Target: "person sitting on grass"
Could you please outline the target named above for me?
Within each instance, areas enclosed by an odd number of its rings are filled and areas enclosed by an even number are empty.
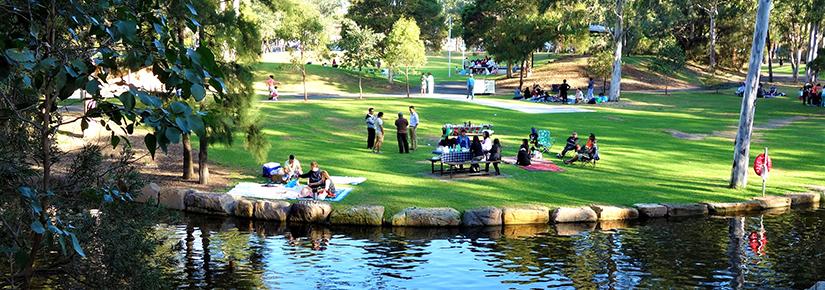
[[[288,159],[283,167],[285,176],[286,176],[286,180],[296,179],[299,175],[303,174],[303,172],[300,161],[296,159],[295,155],[289,155]]]
[[[591,133],[586,144],[584,148],[581,148],[581,146],[577,145],[577,154],[568,160],[564,161],[565,164],[571,164],[577,161],[589,161],[594,159],[598,159],[598,148],[597,141],[595,135]]]
[[[584,94],[583,93],[580,89],[581,88],[576,88],[575,99],[574,103],[582,103],[584,98]]]
[[[470,140],[468,136],[466,134],[466,130],[462,130],[459,137],[458,135],[457,141],[457,145],[462,148],[470,148]]]
[[[309,172],[299,175],[300,178],[308,178],[307,186],[302,191],[301,197],[315,197],[315,193],[317,193],[323,186],[321,175],[321,171],[317,162],[313,161],[311,164],[311,169]]]
[[[493,140],[493,144],[488,156],[487,161],[500,161],[501,159],[502,146],[501,145],[499,139],[497,139],[497,138]],[[500,175],[500,171],[499,168],[498,163],[493,163],[494,168],[496,173],[496,175]],[[486,162],[485,167],[485,171],[489,172],[489,168],[490,164]]]
[[[317,193],[317,198],[320,199],[331,198],[335,198],[336,189],[331,177],[328,172],[324,170],[325,171],[321,171],[321,178],[322,186]]]
[[[478,137],[479,136],[473,136],[473,140],[470,146],[470,151],[472,156],[475,161],[480,161],[484,158],[484,153],[482,149],[482,145]],[[471,171],[474,172],[478,172],[479,170],[479,166],[478,164],[475,164],[471,165]]]
[[[571,136],[567,138],[566,144],[563,150],[558,154],[557,153],[557,158],[562,159],[563,159],[568,151],[573,150],[577,150],[577,146],[578,138],[577,132],[573,131],[575,132],[572,132]]]
[[[527,166],[531,165],[531,158],[529,148],[529,144],[528,139],[522,139],[522,144],[519,149],[517,157],[517,165],[522,166]]]

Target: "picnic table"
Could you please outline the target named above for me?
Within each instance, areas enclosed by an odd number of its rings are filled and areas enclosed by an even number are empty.
[[[435,175],[435,163],[440,163],[440,168],[439,172],[443,177],[444,173],[444,166],[445,164],[449,167],[447,171],[451,180],[455,174],[469,170],[471,165],[484,164],[496,164],[501,162],[500,160],[490,161],[485,159],[479,160],[474,159],[472,155],[469,151],[463,151],[461,152],[449,152],[443,153],[439,156],[434,156],[427,160],[431,162],[431,173]],[[483,170],[489,175],[489,166]],[[464,165],[470,165],[470,166],[464,168]]]
[[[488,132],[492,136],[494,132],[492,129],[494,125],[488,124],[480,124],[476,125],[470,124],[455,124],[457,125],[449,124],[445,124],[442,128],[442,136],[459,136],[462,131],[465,131],[467,136],[482,136],[484,132]]]

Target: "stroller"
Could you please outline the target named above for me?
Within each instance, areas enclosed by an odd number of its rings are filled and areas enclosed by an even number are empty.
[[[543,154],[545,153],[549,153],[551,148],[554,143],[555,139],[551,137],[551,132],[548,130],[538,130],[534,128],[531,128],[531,133],[529,137],[529,141],[532,145],[533,148],[532,151],[537,151]]]

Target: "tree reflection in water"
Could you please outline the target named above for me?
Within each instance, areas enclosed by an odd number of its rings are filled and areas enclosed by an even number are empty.
[[[183,288],[438,288],[461,286],[466,288],[555,287],[594,288],[679,288],[687,287],[739,288],[795,288],[808,287],[818,280],[825,280],[825,255],[820,248],[825,242],[825,210],[797,210],[779,216],[719,217],[650,220],[628,223],[624,222],[479,228],[413,228],[286,226],[275,223],[188,215],[187,224],[179,227],[183,273],[179,273],[179,286]]]

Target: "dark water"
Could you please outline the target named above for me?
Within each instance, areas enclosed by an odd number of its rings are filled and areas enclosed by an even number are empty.
[[[364,289],[462,289],[603,288],[616,289],[639,288],[806,288],[825,278],[825,210],[797,209],[783,214],[727,218],[717,217],[644,221],[631,224],[622,223],[563,226],[530,226],[480,229],[346,228],[313,226],[291,227],[227,218],[187,215],[187,224],[176,227],[181,242],[179,257],[182,265],[173,273],[182,288]]]

